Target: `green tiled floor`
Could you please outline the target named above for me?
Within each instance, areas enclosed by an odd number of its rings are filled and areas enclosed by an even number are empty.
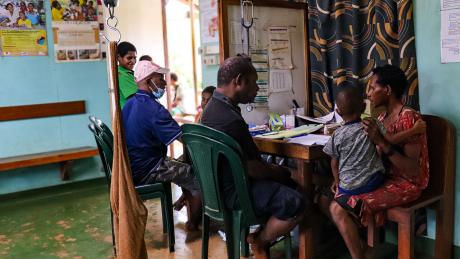
[[[107,187],[104,181],[99,181],[86,182],[26,193],[15,197],[0,197],[0,258],[10,259],[35,258],[69,258],[73,259],[94,258],[113,258]],[[167,248],[167,237],[162,232],[160,206],[159,199],[145,202],[149,212],[145,237],[149,258],[201,258],[201,232],[189,233],[184,232],[184,223],[186,219],[185,210],[174,212],[176,245],[176,252],[170,254]],[[315,246],[317,258],[326,259],[343,259],[350,258],[341,239],[330,225],[329,230],[322,231],[317,237],[317,242]],[[221,259],[226,258],[225,243],[217,234],[211,235],[209,257]],[[397,258],[396,246],[384,244],[378,248],[376,258]],[[284,258],[282,246],[272,249],[272,258],[279,259]],[[419,255],[415,258],[428,258]]]
[[[0,258],[108,258],[112,258],[110,223],[108,215],[109,211],[108,203],[107,188],[100,183],[90,183],[86,186],[81,184],[70,187],[66,190],[36,192],[24,197],[0,201]]]

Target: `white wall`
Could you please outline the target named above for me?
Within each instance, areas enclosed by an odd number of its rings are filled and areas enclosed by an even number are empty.
[[[161,10],[161,0],[121,0],[115,10],[115,15],[119,20],[117,28],[121,31],[121,41],[127,41],[132,43],[136,46],[138,58],[143,55],[149,55],[153,58],[154,62],[164,66],[163,36]],[[106,27],[111,40],[116,40],[117,38],[116,34]]]

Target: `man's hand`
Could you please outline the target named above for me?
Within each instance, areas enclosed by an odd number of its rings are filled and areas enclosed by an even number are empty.
[[[273,180],[283,184],[289,186],[293,185],[294,182],[292,178],[291,177],[291,172],[287,169],[284,167],[273,164],[267,164],[270,168],[272,172],[275,172],[272,174],[272,178]]]
[[[291,174],[289,170],[284,167],[272,164],[265,163],[261,160],[249,160],[247,164],[248,166],[248,173],[251,178],[261,180],[272,180],[288,186],[296,186],[295,181],[291,178]]]

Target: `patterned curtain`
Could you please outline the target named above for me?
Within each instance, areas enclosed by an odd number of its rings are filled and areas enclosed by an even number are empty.
[[[333,95],[342,84],[351,84],[365,88],[370,77],[372,69],[377,66],[391,64],[399,66],[405,72],[409,82],[406,98],[406,103],[418,111],[418,80],[416,63],[415,42],[413,19],[413,5],[412,0],[309,0],[309,28],[312,90],[313,110],[315,116],[324,115],[332,111],[334,102]]]

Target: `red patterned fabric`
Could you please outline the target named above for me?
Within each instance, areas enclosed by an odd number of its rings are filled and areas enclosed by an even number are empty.
[[[407,144],[421,144],[421,149],[419,159],[421,173],[417,176],[409,177],[402,171],[391,164],[388,169],[389,176],[382,186],[372,192],[363,194],[350,196],[347,203],[351,208],[355,208],[358,204],[361,205],[359,215],[362,226],[367,226],[370,218],[373,214],[375,218],[375,224],[379,226],[383,225],[385,218],[385,209],[397,206],[416,200],[421,194],[422,190],[426,188],[428,184],[429,178],[428,149],[427,145],[426,134],[420,134],[409,138],[398,146],[402,148]],[[412,128],[417,120],[421,119],[421,115],[412,109],[405,108],[401,113],[396,121],[386,127],[387,134],[395,134],[406,130]],[[386,117],[385,113],[378,117],[381,122]]]

